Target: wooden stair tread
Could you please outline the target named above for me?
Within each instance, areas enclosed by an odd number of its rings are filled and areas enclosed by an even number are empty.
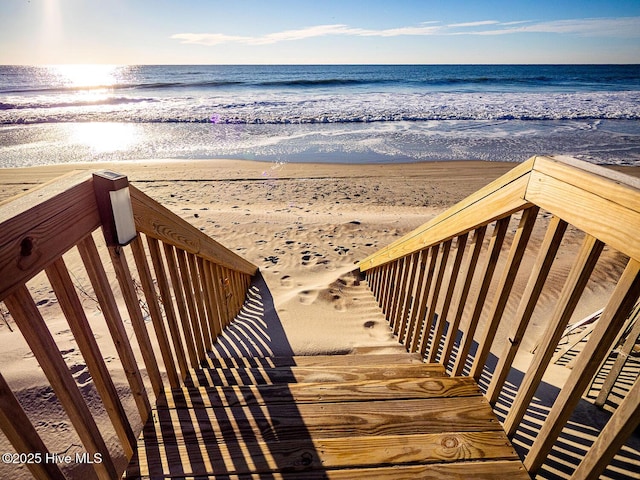
[[[167,389],[163,397],[158,398],[157,408],[197,408],[272,404],[281,403],[325,403],[370,400],[388,400],[476,396],[481,393],[474,380],[468,377],[432,377],[430,378],[409,378],[357,381],[334,383],[304,383],[207,387]]]
[[[422,363],[404,355],[391,362],[398,355],[359,354],[334,361],[328,358],[304,359],[297,357],[282,357],[255,364],[252,359],[233,361],[231,366],[193,370],[182,388],[164,390],[138,441],[137,452],[126,473],[129,478],[263,478],[308,480],[317,479],[429,479],[452,478],[496,479],[525,479],[529,477],[491,408],[472,378],[447,376],[442,365]]]
[[[488,457],[496,461],[517,461],[518,457],[503,431],[493,432],[450,433],[378,436],[275,441],[234,444],[188,444],[159,448],[150,444],[139,443],[138,455],[146,467],[138,473],[143,475],[158,475],[175,465],[182,465],[185,458],[190,458],[189,470],[183,470],[183,474],[213,475],[222,471],[228,474],[267,473],[280,470],[293,471],[304,469],[347,468],[357,465],[364,468],[382,465],[409,465],[419,463],[448,463],[464,461],[484,461]],[[158,455],[149,456],[155,449],[163,453]],[[247,454],[251,455],[251,461],[247,461]]]
[[[421,356],[416,353],[401,353],[397,354],[357,354],[335,355],[316,355],[281,357],[237,357],[231,358],[207,357],[208,368],[260,367],[315,366],[343,366],[366,365],[382,365],[423,363]]]
[[[488,461],[486,462],[460,462],[448,464],[404,465],[385,466],[370,468],[294,471],[269,473],[267,477],[272,480],[425,480],[437,480],[448,479],[465,480],[469,479],[480,480],[530,480],[529,476],[520,461]],[[233,475],[222,474],[218,475],[199,475],[197,480],[262,480],[266,477],[264,473]],[[165,475],[159,478],[169,479],[174,478],[185,479],[183,474]],[[143,480],[157,479],[160,477],[143,475],[134,477]]]
[[[436,377],[447,376],[444,367],[439,364],[411,364],[350,366],[346,365],[330,366],[298,366],[259,368],[224,368],[192,370],[190,376],[185,381],[185,385],[199,387],[231,385],[254,385],[280,383],[329,382],[336,382],[398,378]]]
[[[144,437],[155,438],[161,443],[172,443],[208,441],[231,443],[239,439],[251,439],[255,441],[293,440],[318,435],[322,438],[337,438],[343,436],[384,435],[453,432],[493,431],[501,429],[487,401],[482,396],[470,397],[405,400],[346,402],[317,404],[296,404],[292,402],[264,407],[232,407],[191,409],[197,421],[175,425],[175,418],[181,416],[171,409],[158,409],[154,411],[154,419],[143,428]]]

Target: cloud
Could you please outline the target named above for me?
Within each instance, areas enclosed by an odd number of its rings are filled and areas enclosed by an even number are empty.
[[[367,29],[350,27],[344,24],[322,25],[313,26],[300,29],[282,31],[255,37],[237,36],[215,33],[181,33],[173,35],[170,38],[182,41],[182,43],[205,45],[209,46],[227,43],[237,43],[251,45],[264,45],[287,41],[302,40],[310,38],[329,36],[354,36],[373,37],[416,36],[433,35],[439,33],[443,27],[433,25],[439,22],[425,22],[417,26],[412,26],[378,30]]]
[[[503,23],[493,20],[487,20],[443,25],[439,22],[424,22],[416,26],[407,26],[385,29],[364,29],[341,24],[319,25],[267,34],[260,36],[242,36],[219,33],[180,33],[172,35],[171,38],[186,44],[196,44],[210,46],[233,43],[252,45],[265,45],[288,41],[295,41],[328,36],[381,37],[451,35],[501,35],[531,33],[569,34],[586,36],[635,37],[640,36],[640,17],[622,17],[620,18],[606,18],[572,19],[542,22],[526,21],[512,21]]]
[[[621,37],[636,37],[640,36],[640,17],[622,17],[618,18],[600,18],[572,19],[541,22],[512,22],[500,24],[500,28],[489,30],[479,30],[471,32],[466,32],[462,34],[487,35],[499,35],[525,33],[539,33],[570,34],[584,36]]]
[[[492,20],[489,20],[485,21],[481,21],[462,23],[453,24],[449,24],[448,27],[456,28],[459,27],[471,27],[489,25],[493,25],[500,24],[500,22]]]

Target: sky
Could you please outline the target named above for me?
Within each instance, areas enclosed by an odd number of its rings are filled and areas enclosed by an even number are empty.
[[[526,0],[225,0],[0,0],[0,64],[57,64],[80,63],[133,64],[340,64],[577,63],[640,63],[640,0]]]

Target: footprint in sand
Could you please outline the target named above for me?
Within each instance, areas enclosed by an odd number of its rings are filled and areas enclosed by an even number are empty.
[[[319,292],[316,290],[303,290],[305,291],[301,291],[298,295],[300,303],[304,304],[305,305],[309,305],[313,303],[318,297]]]
[[[293,282],[292,278],[288,275],[283,275],[285,276],[281,277],[280,282],[281,286],[289,288],[293,286]]]

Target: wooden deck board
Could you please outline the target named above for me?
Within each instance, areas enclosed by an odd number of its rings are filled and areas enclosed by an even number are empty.
[[[397,378],[440,377],[446,376],[444,368],[441,364],[403,364],[399,365],[387,365],[307,367],[294,366],[269,368],[228,368],[191,370],[191,375],[185,382],[187,386],[204,387],[231,385],[261,385],[279,383],[338,382]]]
[[[436,377],[434,378],[405,378],[385,380],[371,380],[335,383],[318,383],[255,385],[167,389],[163,397],[158,399],[157,408],[197,408],[259,405],[295,402],[299,404],[306,403],[325,403],[370,400],[416,399],[476,396],[481,392],[474,380],[468,377]]]
[[[343,436],[416,434],[420,433],[492,431],[501,429],[487,401],[481,396],[472,397],[414,400],[373,401],[318,404],[298,404],[292,403],[264,406],[211,408],[180,410],[160,409],[155,411],[153,422],[147,423],[143,430],[145,437],[156,438],[163,443],[177,443],[193,441],[215,442],[233,439],[252,439],[256,441],[267,441],[302,438],[318,434],[325,438],[337,438]]]
[[[369,437],[356,437],[299,441],[287,441],[226,444],[194,444],[170,446],[145,445],[141,443],[138,450],[140,458],[147,460],[143,464],[145,468],[139,472],[142,476],[151,475],[161,475],[178,465],[181,475],[214,475],[224,471],[229,474],[268,473],[282,470],[289,471],[330,468],[348,468],[356,465],[365,468],[380,466],[443,463],[451,463],[465,461],[481,461],[487,458],[498,460],[518,460],[517,455],[503,432],[476,432],[472,433],[449,433]]]
[[[159,400],[138,441],[137,452],[127,471],[126,477],[149,479],[192,478],[205,479],[260,478],[308,480],[315,479],[437,479],[444,478],[505,479],[528,479],[528,475],[487,401],[472,378],[446,376],[442,365],[418,364],[411,357],[370,361],[373,355],[354,355],[350,358],[269,359],[269,363],[240,360],[219,368],[192,372],[194,381],[181,388],[166,390]]]
[[[398,353],[400,354],[357,354],[335,355],[316,355],[281,357],[241,357],[229,358],[207,357],[208,368],[228,368],[247,367],[251,368],[270,367],[284,367],[293,366],[306,367],[329,366],[345,366],[415,364],[422,364],[423,362],[419,354]]]

